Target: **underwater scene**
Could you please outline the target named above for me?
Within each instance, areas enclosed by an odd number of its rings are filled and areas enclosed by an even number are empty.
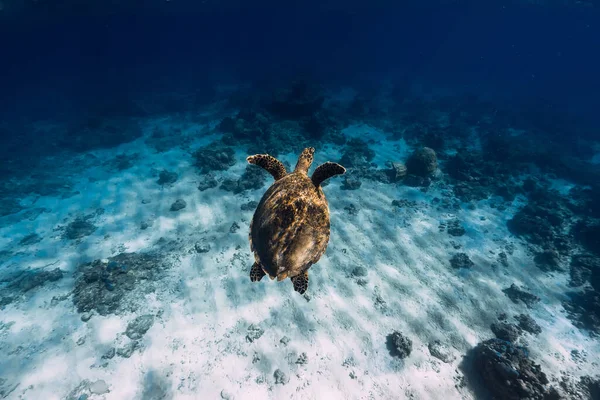
[[[166,399],[600,399],[600,8],[591,0],[434,1],[336,0],[294,2],[218,0],[126,1],[0,0],[0,399],[159,400]]]

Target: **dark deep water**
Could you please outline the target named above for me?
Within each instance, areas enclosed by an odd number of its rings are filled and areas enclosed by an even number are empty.
[[[0,0],[0,354],[0,397],[79,399],[107,394],[107,398],[195,398],[198,392],[217,398],[292,398],[327,391],[336,399],[369,394],[375,398],[471,398],[600,399],[600,368],[595,359],[600,349],[600,7],[589,1],[533,1],[315,2],[205,2],[117,3],[23,2]],[[290,283],[249,282],[252,255],[247,242],[248,223],[272,177],[245,161],[246,154],[268,153],[281,159],[289,172],[302,148],[315,146],[315,160],[338,162],[346,168],[345,176],[332,178],[324,188],[332,211],[331,246],[311,271],[306,295],[293,293]],[[57,364],[77,371],[77,375],[52,376]],[[48,321],[36,325],[41,312]]]
[[[318,7],[265,5],[204,11],[202,7],[184,7],[178,12],[139,9],[118,11],[113,15],[85,13],[37,20],[21,14],[1,28],[3,60],[1,64],[3,120],[61,117],[68,118],[101,104],[114,104],[142,93],[178,90],[201,90],[209,98],[212,85],[245,82],[281,81],[300,73],[330,85],[375,86],[387,80],[407,90],[416,82],[433,89],[442,88],[492,99],[508,106],[551,107],[557,113],[571,113],[593,120],[600,103],[599,11],[595,8],[524,5],[496,2],[483,5],[467,2],[446,5],[430,2],[425,5],[410,4],[336,7],[322,10]]]

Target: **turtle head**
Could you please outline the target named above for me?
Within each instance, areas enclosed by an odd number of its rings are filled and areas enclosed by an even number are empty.
[[[315,147],[309,147],[304,149],[298,159],[294,172],[299,172],[307,174],[308,170],[312,163],[315,150]]]

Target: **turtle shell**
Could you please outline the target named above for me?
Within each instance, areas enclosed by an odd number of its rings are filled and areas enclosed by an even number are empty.
[[[250,244],[256,260],[272,279],[276,277],[280,280],[298,275],[306,270],[313,264],[317,262],[326,250],[330,234],[330,224],[329,209],[325,196],[321,187],[316,187],[308,176],[302,173],[292,173],[276,181],[264,194],[254,214],[250,227]]]

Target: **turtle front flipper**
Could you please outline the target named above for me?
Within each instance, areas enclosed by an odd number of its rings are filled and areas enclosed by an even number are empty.
[[[320,186],[322,182],[336,175],[344,174],[347,170],[339,164],[332,162],[326,162],[315,169],[312,175],[311,179],[313,183],[316,187]]]
[[[252,267],[250,273],[250,278],[252,282],[257,282],[259,281],[266,275],[259,263],[255,262]]]
[[[284,177],[287,173],[284,165],[279,160],[272,156],[267,154],[258,154],[251,156],[247,157],[248,163],[256,165],[261,167],[272,175],[276,181]]]
[[[294,288],[294,290],[301,294],[305,293],[308,287],[308,282],[309,280],[308,275],[308,271],[304,271],[304,272],[296,276],[291,278]]]

